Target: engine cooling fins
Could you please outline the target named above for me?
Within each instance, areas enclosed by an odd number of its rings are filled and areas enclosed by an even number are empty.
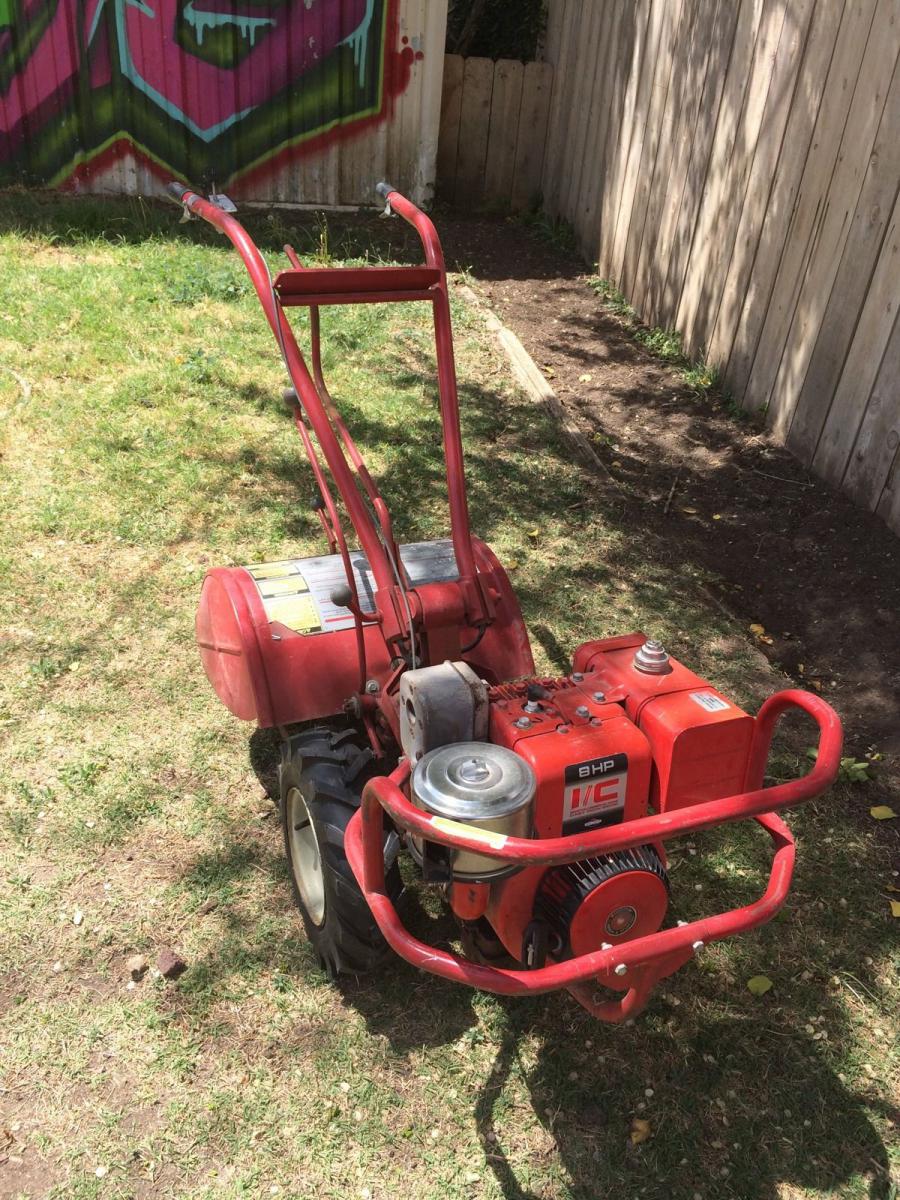
[[[534,910],[535,920],[545,924],[549,932],[549,951],[559,961],[600,947],[603,943],[621,941],[658,929],[667,906],[669,890],[668,875],[656,850],[649,845],[602,856],[594,857],[550,869],[538,888]]]

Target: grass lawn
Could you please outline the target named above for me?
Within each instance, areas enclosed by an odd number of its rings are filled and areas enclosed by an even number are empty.
[[[322,552],[309,475],[280,393],[284,383],[275,346],[237,257],[205,226],[180,226],[174,207],[0,195],[0,1133],[0,1196],[566,1199],[894,1197],[889,1146],[898,1146],[895,931],[884,892],[888,861],[862,785],[846,785],[791,818],[800,846],[795,888],[785,912],[762,932],[712,948],[670,980],[632,1028],[599,1026],[565,994],[516,1002],[469,992],[392,962],[380,978],[333,986],[319,972],[290,899],[277,824],[266,789],[272,744],[228,715],[207,685],[193,643],[193,608],[207,567]],[[542,670],[562,671],[579,640],[640,628],[659,634],[679,657],[751,708],[781,683],[745,633],[709,602],[696,569],[655,565],[651,545],[634,545],[594,500],[594,477],[573,464],[548,415],[518,393],[476,314],[457,304],[455,322],[474,528],[510,567]],[[334,309],[324,315],[328,380],[390,501],[402,541],[444,533],[439,432],[426,309],[399,305]],[[735,827],[673,846],[673,895],[678,917],[748,901],[760,891],[768,858],[761,834]],[[321,220],[257,216],[248,223],[269,252],[291,239],[302,255],[346,259],[379,253],[371,222],[334,240]],[[125,959],[140,952],[153,962],[161,947],[174,946],[190,965],[179,981],[130,980]],[[805,770],[803,739],[784,742],[773,768],[779,778]],[[771,977],[773,988],[758,998],[745,985],[757,973]],[[632,1118],[648,1120],[652,1136],[633,1146]]]

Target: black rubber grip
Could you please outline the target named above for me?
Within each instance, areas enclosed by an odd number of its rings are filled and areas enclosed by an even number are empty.
[[[166,190],[177,202],[181,203],[184,195],[191,190],[186,184],[176,181],[172,181],[166,185]]]
[[[393,185],[385,181],[377,183],[375,189],[377,195],[383,200],[387,201],[389,194],[398,190]]]

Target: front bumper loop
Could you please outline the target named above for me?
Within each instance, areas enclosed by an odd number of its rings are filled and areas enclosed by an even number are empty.
[[[838,775],[842,743],[841,724],[832,707],[814,694],[794,689],[775,694],[763,704],[757,716],[744,793],[586,833],[557,838],[533,840],[511,837],[491,844],[490,855],[523,866],[556,865],[677,837],[727,823],[754,818],[773,840],[774,852],[765,892],[753,903],[534,970],[494,968],[427,945],[408,932],[386,892],[382,832],[385,811],[398,828],[450,847],[485,853],[483,832],[460,823],[432,825],[432,818],[412,805],[403,794],[411,770],[404,760],[391,775],[372,778],[364,789],[361,807],[348,825],[345,842],[348,860],[381,932],[394,951],[414,966],[450,980],[502,995],[533,995],[565,988],[596,1018],[617,1024],[629,1020],[644,1010],[655,985],[693,957],[698,946],[739,934],[770,921],[786,900],[795,866],[794,838],[776,812],[821,796]],[[815,766],[805,776],[766,789],[762,785],[774,730],[780,716],[790,708],[801,709],[815,720],[820,730]],[[623,994],[610,1000],[598,1000],[594,993],[598,985]]]

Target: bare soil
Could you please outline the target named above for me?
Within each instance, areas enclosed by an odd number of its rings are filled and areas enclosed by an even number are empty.
[[[679,374],[644,349],[590,288],[584,262],[509,221],[444,217],[439,220],[449,265],[467,271],[475,289],[521,339],[607,467],[612,479],[597,478],[598,495],[637,541],[646,540],[648,555],[692,562],[707,580],[711,603],[721,604],[744,625],[761,624],[773,642],[759,641],[759,647],[779,670],[802,686],[819,691],[837,708],[845,723],[847,754],[882,753],[875,783],[866,790],[886,800],[898,794],[900,768],[900,541],[876,516],[862,510],[806,470],[756,422],[733,415],[718,396],[701,397],[686,388]]]

